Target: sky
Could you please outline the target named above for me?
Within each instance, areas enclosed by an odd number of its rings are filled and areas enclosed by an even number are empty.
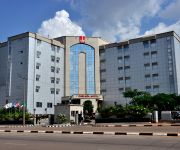
[[[180,0],[0,0],[0,41],[6,41],[8,37],[29,31],[30,32],[34,32],[46,37],[53,38],[63,36],[77,36],[81,35],[90,36],[101,37],[106,40],[110,42],[117,42],[134,38],[141,36],[153,34],[175,30],[174,31],[180,35]]]

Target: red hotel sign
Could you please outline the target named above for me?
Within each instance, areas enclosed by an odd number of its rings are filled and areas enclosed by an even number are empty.
[[[81,43],[85,43],[85,36],[80,36],[79,39],[80,44]]]

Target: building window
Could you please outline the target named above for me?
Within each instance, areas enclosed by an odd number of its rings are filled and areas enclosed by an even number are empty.
[[[47,108],[52,108],[52,103],[48,102],[47,104]]]
[[[40,75],[36,75],[36,81],[39,81],[40,77]]]
[[[120,74],[124,73],[123,67],[118,67],[119,73]]]
[[[119,88],[120,93],[122,94],[124,92],[124,88]]]
[[[56,73],[59,73],[60,72],[60,68],[56,68]]]
[[[102,89],[101,92],[102,95],[106,95],[106,89]]]
[[[118,53],[122,53],[123,49],[121,45],[117,47],[118,51]]]
[[[127,44],[125,45],[124,46],[124,52],[128,51],[129,47],[129,45]]]
[[[40,65],[42,65],[40,63],[36,63],[36,69],[40,69]]]
[[[159,91],[159,85],[153,85],[153,92],[154,92],[158,93]]]
[[[51,50],[54,51],[55,51],[55,46],[53,45],[51,45]]]
[[[56,89],[56,94],[59,94],[60,90],[61,89]]]
[[[58,56],[56,59],[57,64],[58,63],[60,62],[60,58]]]
[[[148,48],[149,48],[149,41],[143,41],[143,45],[145,49]]]
[[[51,66],[51,72],[55,72],[55,67]]]
[[[36,102],[36,107],[38,107],[42,108],[42,102]]]
[[[36,92],[39,92],[40,88],[40,86],[36,86]]]
[[[51,56],[51,61],[54,62],[55,60],[55,56]]]
[[[158,59],[157,58],[157,51],[153,51],[152,53],[151,51],[151,58],[154,60]]]
[[[118,57],[118,61],[119,63],[123,63],[123,58],[122,57]]]
[[[36,57],[39,58],[40,58],[41,52],[39,51],[36,52]]]
[[[130,66],[126,66],[124,67],[125,73],[126,74],[128,74],[130,71]]]
[[[55,77],[51,77],[51,83],[55,83]]]
[[[60,78],[56,78],[56,84],[59,84],[60,80]]]
[[[157,62],[153,62],[155,63],[152,63],[152,69],[153,71],[157,71],[158,67],[158,63]]]
[[[37,45],[38,47],[41,43],[41,40],[37,39]]]
[[[75,111],[71,111],[71,116],[75,117],[73,116],[75,116]]]
[[[150,40],[151,47],[155,47],[156,43],[156,39],[151,39],[153,40]]]
[[[126,86],[130,86],[130,77],[125,77],[125,82]]]
[[[145,80],[146,82],[150,82],[151,81],[150,74],[146,74],[148,75],[145,75]]]
[[[158,81],[158,76],[160,75],[156,74],[152,74],[152,77],[153,81]]]
[[[146,91],[150,93],[151,91],[151,86],[146,86]]]
[[[58,47],[57,45],[57,53],[59,53],[60,49],[59,45]]]
[[[144,59],[149,59],[150,58],[149,53],[149,52],[145,53],[144,54]]]
[[[51,94],[55,94],[55,89],[53,88],[50,89]]]
[[[148,63],[146,64],[144,64],[145,71],[151,70],[150,69],[150,64]]]
[[[123,77],[120,77],[119,80],[119,84],[124,84],[124,82]]]

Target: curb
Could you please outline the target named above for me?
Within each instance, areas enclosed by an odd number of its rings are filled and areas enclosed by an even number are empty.
[[[145,136],[167,136],[180,137],[180,133],[175,133],[171,132],[173,133],[168,132],[170,133],[158,132],[108,132],[92,131],[54,131],[38,130],[0,130],[0,133],[28,133],[47,133],[52,134],[50,133],[61,134],[84,134],[101,135],[128,135]]]

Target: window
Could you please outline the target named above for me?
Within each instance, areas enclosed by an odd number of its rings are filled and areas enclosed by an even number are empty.
[[[130,77],[125,77],[125,80],[126,86],[130,86]]]
[[[52,108],[52,103],[48,102],[47,104],[47,108]]]
[[[54,51],[55,51],[55,46],[53,45],[51,45],[51,50]]]
[[[119,80],[119,84],[124,84],[124,82],[123,77],[120,77]]]
[[[41,43],[41,40],[37,39],[37,45],[38,47]]]
[[[56,78],[56,84],[59,84],[60,80],[60,78]]]
[[[55,67],[51,66],[51,72],[55,72]]]
[[[148,63],[146,64],[144,64],[145,71],[151,70],[150,69],[150,64]]]
[[[55,89],[53,88],[50,89],[51,94],[55,94]]]
[[[36,102],[36,107],[38,107],[42,108],[42,102]]]
[[[157,81],[158,79],[158,74],[152,74],[153,81]]]
[[[158,67],[158,63],[157,62],[153,62],[155,63],[152,63],[152,70],[153,70],[157,71]]]
[[[59,73],[60,72],[60,68],[56,68],[56,73]]]
[[[128,65],[129,64],[130,56],[128,55],[123,57],[125,58],[124,59],[125,65]]]
[[[58,56],[56,59],[57,64],[58,63],[60,62],[60,58]]]
[[[151,86],[146,86],[146,91],[150,93],[151,91]]]
[[[118,67],[118,68],[120,74],[124,73],[123,67]]]
[[[40,86],[36,86],[36,92],[39,92],[40,88]]]
[[[39,58],[40,58],[41,52],[39,51],[36,52],[36,57]]]
[[[125,69],[125,73],[128,74],[130,71],[130,66],[125,66],[124,69]]]
[[[51,83],[55,83],[55,77],[51,77]]]
[[[150,40],[151,47],[155,47],[156,43],[156,39],[151,39],[153,40]]]
[[[157,57],[157,51],[153,51],[152,53],[151,51],[151,57],[152,59],[156,59]]]
[[[106,95],[106,89],[102,89],[101,92],[102,95]]]
[[[75,116],[75,111],[71,111],[71,116],[75,117],[73,116]]]
[[[51,56],[51,61],[54,62],[55,60],[55,56]]]
[[[124,46],[124,51],[128,51],[129,47],[129,45],[127,44],[125,45]]]
[[[145,49],[148,48],[149,48],[149,41],[143,41],[143,45]]]
[[[119,63],[123,63],[123,61],[122,57],[118,57],[118,61]]]
[[[122,53],[123,48],[122,47],[121,45],[117,47],[118,51],[118,53]]]
[[[151,81],[150,74],[146,74],[148,75],[145,75],[145,81],[147,82]]]
[[[36,69],[39,69],[41,64],[40,63],[36,63]]]
[[[123,93],[124,92],[124,88],[119,88],[120,93]]]
[[[36,81],[39,81],[40,77],[41,76],[37,74],[36,77]]]
[[[149,53],[149,52],[145,53],[144,54],[144,59],[149,59],[150,58]]]
[[[159,85],[153,85],[153,92],[154,92],[158,93],[159,91]]]
[[[57,53],[59,53],[60,49],[59,45],[58,47],[57,45]]]
[[[60,90],[61,89],[56,89],[56,94],[59,94]]]

